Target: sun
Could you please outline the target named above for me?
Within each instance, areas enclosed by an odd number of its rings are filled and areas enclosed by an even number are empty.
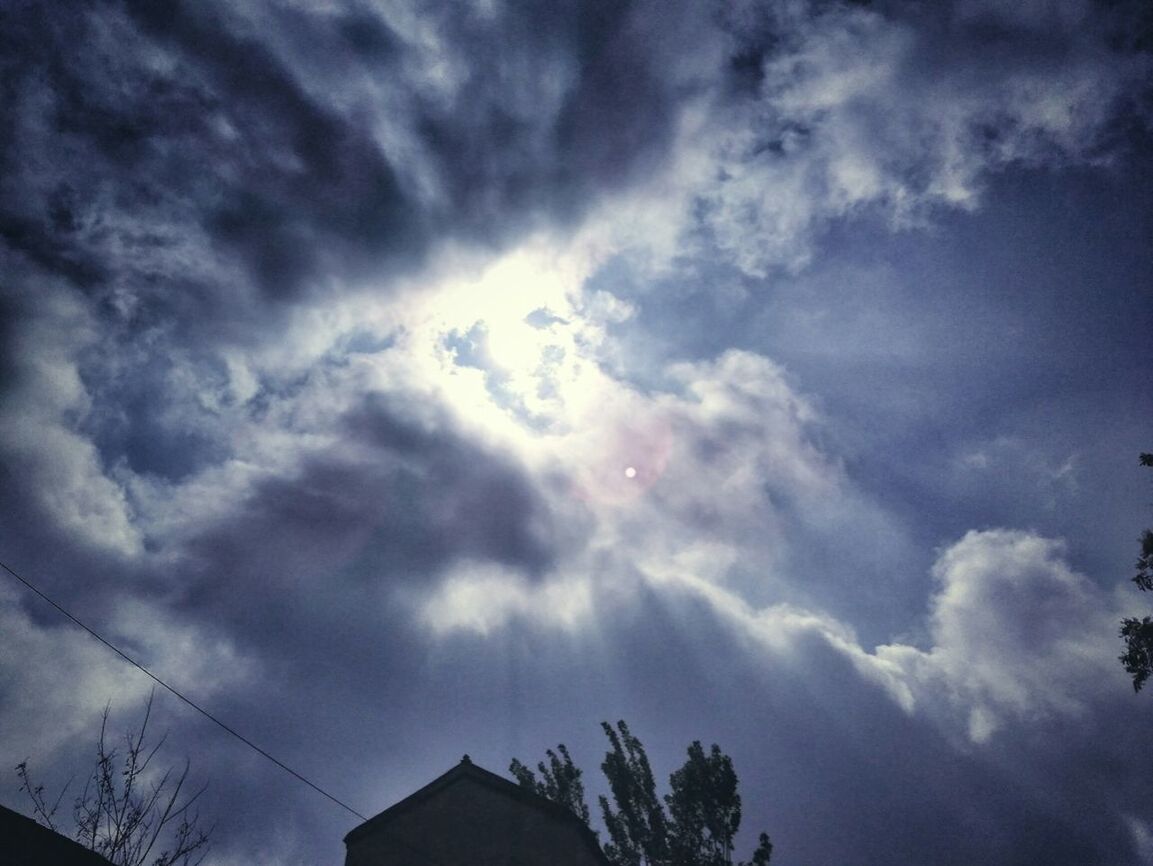
[[[465,264],[447,271],[437,284],[409,294],[398,312],[398,329],[403,335],[405,356],[412,361],[404,376],[452,412],[463,427],[522,453],[540,449],[549,437],[563,436],[588,424],[618,384],[603,372],[598,356],[605,339],[604,314],[590,306],[583,286],[590,266],[585,257],[545,242],[529,243],[483,266]]]
[[[662,476],[671,450],[671,429],[655,401],[615,373],[606,361],[613,348],[610,326],[628,320],[632,307],[604,290],[588,291],[586,281],[591,259],[541,243],[514,250],[484,267],[460,268],[424,291],[412,293],[400,310],[396,330],[403,335],[403,350],[392,355],[408,366],[403,370],[381,366],[381,388],[410,387],[427,396],[429,404],[446,408],[462,432],[515,457],[540,478],[567,479],[572,496],[591,505],[613,508],[638,500]]]

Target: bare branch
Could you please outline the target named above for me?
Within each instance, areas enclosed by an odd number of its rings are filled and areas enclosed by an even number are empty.
[[[155,744],[150,744],[147,736],[154,698],[150,696],[139,726],[123,735],[122,752],[109,746],[107,735],[110,704],[102,713],[95,765],[74,805],[75,839],[119,866],[199,866],[208,852],[213,827],[204,832],[199,825],[199,812],[194,808],[207,786],[187,795],[190,764],[188,760],[180,771],[168,767],[158,778],[149,779],[149,770],[168,736],[164,733]],[[68,786],[49,808],[42,785],[33,785],[26,760],[15,767],[23,790],[29,794],[37,819],[53,830],[57,828],[52,818]],[[163,845],[163,850],[154,856],[154,852]]]
[[[39,822],[50,829],[56,830],[54,817],[67,791],[75,777],[69,779],[52,805],[48,806],[44,796],[44,785],[34,785],[29,774],[26,760],[18,764],[15,768],[21,783],[19,790],[27,793],[33,804],[34,814]]]

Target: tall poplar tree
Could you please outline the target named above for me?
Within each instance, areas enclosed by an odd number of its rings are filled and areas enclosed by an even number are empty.
[[[730,758],[714,743],[706,756],[700,741],[694,741],[688,749],[688,759],[682,767],[670,775],[671,794],[665,797],[671,820],[670,844],[673,866],[731,866],[734,837],[739,828],[741,819],[741,799],[737,789],[737,777]]]
[[[601,765],[612,797],[599,796],[602,819],[610,840],[604,843],[605,856],[616,866],[732,866],[733,843],[741,821],[741,802],[737,777],[730,758],[714,743],[707,753],[699,740],[689,745],[686,763],[669,776],[670,793],[662,799],[658,796],[649,760],[643,746],[622,720],[615,726],[601,722],[611,747]],[[564,805],[588,823],[589,817],[579,770],[574,765],[564,744],[546,752],[550,764],[538,763],[541,778],[518,760],[511,761],[510,770],[521,786]],[[768,866],[773,847],[768,834],[761,833],[751,860],[737,866]]]
[[[549,749],[545,751],[550,763],[539,762],[537,768],[541,775],[539,781],[532,770],[514,758],[510,765],[510,771],[521,786],[566,807],[586,823],[590,824],[590,813],[585,797],[581,770],[575,766],[565,745],[561,743],[556,751]]]
[[[605,846],[606,855],[620,866],[663,866],[669,862],[669,823],[660,799],[657,795],[650,765],[642,744],[629,730],[625,722],[620,720],[615,731],[607,721],[601,724],[612,747],[602,764],[602,769],[609,784],[615,806],[615,811],[605,796],[599,798],[603,819],[611,839]]]

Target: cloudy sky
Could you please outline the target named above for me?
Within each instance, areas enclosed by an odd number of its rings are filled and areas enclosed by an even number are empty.
[[[1134,694],[1119,663],[1118,618],[1149,606],[1128,582],[1153,495],[1136,455],[1152,448],[1153,16],[1143,2],[733,0],[616,2],[287,0],[51,3],[11,1],[0,6],[0,558],[178,688],[361,813],[371,816],[470,755],[498,773],[563,741],[601,794],[602,720],[628,719],[663,780],[697,738],[732,755],[746,802],[741,854],[767,829],[781,864],[1153,864],[1152,697]],[[53,790],[86,767],[104,705],[126,726],[146,702],[151,683],[4,574],[0,578],[0,802],[28,811],[10,767],[26,758]],[[342,835],[359,822],[166,695],[156,697],[170,761],[193,760],[220,866],[342,863]]]

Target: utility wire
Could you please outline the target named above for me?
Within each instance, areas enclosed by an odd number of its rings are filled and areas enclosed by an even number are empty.
[[[218,726],[303,783],[363,821],[368,821],[366,817],[285,764],[197,704],[132,658],[83,622],[6,564],[0,560],[0,566],[37,595],[74,623],[179,699],[213,722]]]

